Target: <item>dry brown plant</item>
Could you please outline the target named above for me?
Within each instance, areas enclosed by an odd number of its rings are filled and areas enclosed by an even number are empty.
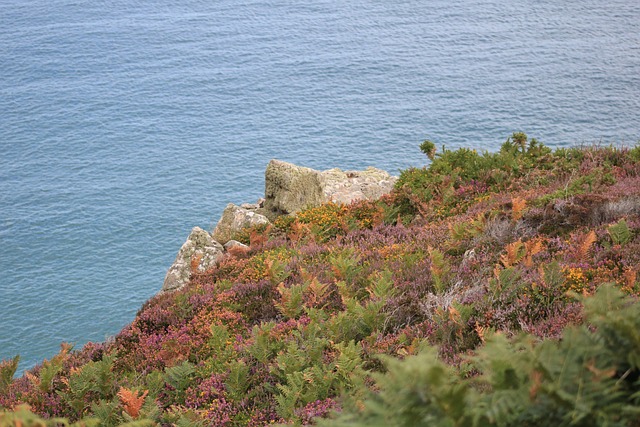
[[[579,245],[576,252],[577,258],[580,260],[584,260],[592,246],[596,242],[597,238],[595,231],[591,230],[584,238],[582,242]]]
[[[512,219],[516,221],[522,218],[524,209],[526,206],[526,200],[518,197],[514,197],[512,200],[512,209],[511,213]]]
[[[190,266],[192,274],[197,272],[202,260],[203,254],[201,253],[197,253],[192,255],[190,262]]]
[[[520,239],[507,245],[505,248],[506,253],[500,256],[500,261],[505,268],[508,268],[516,264],[521,260],[523,255],[522,252],[523,244]]]
[[[143,406],[146,397],[149,391],[145,390],[140,396],[137,391],[131,390],[121,386],[117,395],[121,402],[125,412],[133,419],[137,419],[139,416],[141,407]]]

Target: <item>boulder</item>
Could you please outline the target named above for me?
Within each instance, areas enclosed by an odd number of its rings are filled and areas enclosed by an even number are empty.
[[[374,200],[391,191],[397,179],[386,172],[382,170],[370,167],[362,171],[343,171],[339,169],[332,169],[324,171],[319,171],[278,160],[271,160],[267,167],[265,174],[265,193],[264,210],[267,217],[272,220],[281,215],[293,214],[303,209],[316,206],[331,201],[343,204],[347,204],[360,199]]]
[[[295,213],[306,207],[320,205],[324,200],[320,177],[320,173],[316,170],[273,159],[269,163],[265,172],[265,200],[264,205],[267,216],[272,220],[278,216]]]
[[[261,209],[258,206],[249,208],[239,206],[229,203],[224,210],[221,218],[212,232],[213,239],[223,244],[226,243],[233,238],[235,234],[244,228],[264,224],[268,224],[269,220],[263,215],[257,212]]]
[[[228,251],[233,248],[238,248],[247,249],[250,247],[249,246],[235,240],[229,240],[228,242],[224,244],[224,248],[227,252]]]
[[[185,286],[188,282],[192,271],[192,260],[198,260],[197,271],[202,272],[214,266],[216,261],[224,252],[223,246],[212,238],[208,232],[199,227],[194,227],[187,239],[180,249],[174,262],[167,272],[162,288],[162,292],[178,290]]]

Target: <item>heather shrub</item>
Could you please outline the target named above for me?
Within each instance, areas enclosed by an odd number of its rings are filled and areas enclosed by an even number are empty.
[[[256,283],[238,283],[230,290],[234,293],[231,299],[236,306],[238,311],[242,311],[248,322],[254,324],[277,318],[278,311],[274,302],[278,299],[278,292],[272,282],[268,280],[262,280]]]
[[[183,290],[152,297],[117,336],[102,344],[88,344],[78,351],[65,344],[59,354],[14,380],[17,358],[0,363],[0,405],[3,419],[45,425],[54,418],[104,425],[132,423],[191,426],[260,426],[276,423],[308,425],[344,407],[339,423],[375,423],[418,425],[432,419],[435,425],[626,425],[637,401],[638,379],[633,316],[627,310],[640,295],[640,163],[631,157],[632,150],[601,147],[561,149],[553,151],[517,132],[495,154],[464,150],[434,152],[428,143],[424,148],[433,157],[430,168],[407,170],[394,192],[378,201],[364,201],[345,206],[331,203],[278,219],[272,227],[244,231],[250,248],[228,251],[209,271],[195,272]],[[631,297],[621,300],[611,286]]]

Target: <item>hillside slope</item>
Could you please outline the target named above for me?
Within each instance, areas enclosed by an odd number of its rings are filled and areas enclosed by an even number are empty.
[[[640,251],[640,148],[588,147],[552,150],[518,132],[508,139],[498,153],[480,153],[466,149],[439,152],[427,141],[420,148],[433,159],[429,167],[404,170],[391,196],[344,206],[330,203],[276,220],[273,226],[244,230],[235,238],[250,245],[230,250],[212,270],[193,274],[189,285],[177,292],[159,295],[143,305],[133,322],[107,343],[90,343],[77,351],[64,344],[59,355],[13,380],[17,360],[2,362],[0,373],[0,425],[39,425],[37,419],[59,417],[88,424],[259,426],[275,423],[308,424],[341,410],[342,418],[324,425],[546,425],[634,425],[640,393],[638,318]],[[619,340],[602,344],[602,331],[617,331]],[[574,349],[590,347],[584,358],[566,357]],[[568,325],[581,325],[587,316],[592,328],[566,329]],[[468,413],[464,408],[471,403],[485,412]],[[592,384],[574,389],[571,383]],[[551,365],[534,364],[545,358]]]

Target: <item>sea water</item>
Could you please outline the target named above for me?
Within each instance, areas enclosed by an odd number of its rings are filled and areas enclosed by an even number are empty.
[[[0,0],[0,359],[21,354],[23,370],[55,354],[62,340],[80,347],[87,341],[104,341],[132,320],[141,304],[160,290],[167,269],[193,226],[211,229],[227,203],[253,202],[263,195],[265,166],[272,157],[315,168],[359,169],[371,165],[397,174],[400,169],[427,164],[417,146],[427,137],[439,145],[494,150],[514,131],[523,131],[553,147],[596,143],[635,144],[640,138],[640,1],[634,0],[531,1],[449,0],[318,0],[310,2],[255,0],[170,1],[94,0]]]

